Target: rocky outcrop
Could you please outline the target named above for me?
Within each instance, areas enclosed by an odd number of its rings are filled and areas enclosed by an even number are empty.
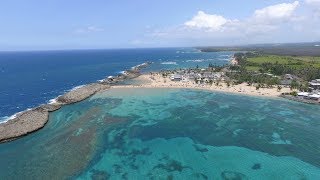
[[[0,142],[4,142],[16,139],[18,137],[26,135],[41,128],[47,123],[49,114],[49,111],[40,107],[33,109],[22,112],[17,114],[16,117],[3,124],[0,125]]]
[[[130,69],[123,72],[123,74],[120,74],[114,77],[109,77],[105,79],[99,81],[101,82],[98,83],[103,84],[110,84],[110,85],[119,83],[120,82],[128,79],[132,79],[137,77],[141,75],[140,70],[148,66],[153,62],[147,62],[133,67]]]
[[[97,83],[92,83],[73,90],[61,96],[60,96],[56,99],[57,103],[55,104],[62,104],[62,105],[75,103],[83,100],[86,99],[96,93],[103,90],[110,88],[110,86],[108,85]]]
[[[62,104],[54,103],[52,104],[48,104],[40,105],[39,107],[49,112],[52,112],[57,110],[61,108],[62,106]]]
[[[108,89],[111,86],[97,83],[92,83],[79,88],[73,90],[57,98],[55,103],[42,105],[36,108],[32,109],[16,114],[16,117],[3,124],[0,124],[0,142],[4,142],[13,140],[21,136],[23,136],[35,131],[43,127],[47,122],[49,118],[49,113],[60,109],[63,105],[75,103],[86,99],[96,93],[100,91]]]
[[[294,96],[286,94],[281,94],[280,97],[290,100],[299,102],[303,103],[312,104],[320,105],[320,102],[315,100],[308,99],[304,99],[303,97]]]
[[[91,83],[93,84],[86,85],[82,87],[75,89],[57,98],[55,103],[42,105],[36,108],[32,109],[16,114],[15,117],[5,123],[0,124],[0,142],[4,142],[13,140],[21,136],[23,136],[42,128],[47,122],[49,118],[49,113],[60,109],[63,105],[75,103],[83,100],[87,98],[100,91],[108,89],[111,86],[97,83]]]
[[[47,122],[49,118],[49,113],[55,111],[59,109],[64,105],[75,103],[86,99],[98,92],[103,91],[111,87],[110,85],[124,80],[134,78],[140,75],[140,70],[148,66],[151,62],[147,62],[134,67],[117,76],[113,78],[107,78],[97,83],[92,83],[72,90],[56,98],[56,102],[48,104],[41,105],[33,109],[27,110],[16,114],[14,118],[11,119],[5,123],[0,124],[0,143],[10,141],[22,136],[26,135],[44,127]]]

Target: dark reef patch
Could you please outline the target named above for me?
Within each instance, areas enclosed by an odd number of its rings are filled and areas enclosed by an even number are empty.
[[[175,172],[173,171],[181,172],[185,169],[189,169],[191,170],[193,169],[189,166],[183,166],[182,163],[175,160],[169,160],[169,162],[167,162],[164,164],[159,164],[153,167],[153,170],[158,169],[162,169],[168,172]]]
[[[247,180],[248,178],[243,174],[238,172],[232,171],[223,171],[221,174],[221,178],[224,180]]]
[[[110,176],[106,171],[95,170],[91,170],[91,179],[94,180],[107,180],[111,177]]]
[[[259,163],[254,164],[251,168],[251,169],[256,170],[261,169],[261,164]]]
[[[203,148],[195,144],[193,144],[193,145],[196,150],[196,151],[203,152],[208,152],[208,149],[207,148]]]
[[[202,173],[195,173],[191,175],[197,179],[202,179],[207,180],[208,178],[208,176]]]

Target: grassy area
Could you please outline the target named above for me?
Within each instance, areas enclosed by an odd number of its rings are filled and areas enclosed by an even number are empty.
[[[246,66],[246,70],[251,71],[257,71],[261,68],[258,66]]]
[[[313,62],[320,63],[320,57],[316,57],[306,56],[301,56],[297,57],[291,57],[297,60],[300,60],[309,62]]]
[[[297,68],[298,69],[312,66],[315,67],[320,68],[320,57],[296,56],[298,57],[288,56],[287,56],[267,55],[262,55],[264,56],[261,56],[250,58],[247,59],[248,64],[246,67],[246,69],[251,71],[255,71],[259,70],[259,66],[264,63],[271,63],[275,64],[276,63],[285,65],[289,66],[293,68]]]

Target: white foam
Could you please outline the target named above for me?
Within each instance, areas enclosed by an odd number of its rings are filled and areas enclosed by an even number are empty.
[[[229,57],[230,58],[232,56],[228,55],[221,55],[218,57]]]
[[[186,62],[203,62],[207,60],[202,59],[195,59],[193,60],[186,60]]]
[[[5,116],[4,117],[0,117],[0,124],[2,123],[6,123],[9,119],[10,120],[9,118],[11,117]]]
[[[132,67],[131,69],[135,69],[141,66],[143,66],[147,65],[147,63],[143,63]]]
[[[31,108],[29,108],[25,110],[14,114],[14,115],[9,116],[11,117],[6,116],[4,117],[0,117],[0,124],[3,123],[5,123],[9,121],[10,120],[14,119],[20,114],[27,111],[31,110]]]
[[[230,61],[230,58],[219,58],[216,60],[226,61]]]
[[[171,61],[166,61],[168,62],[163,62],[160,64],[167,65],[177,65],[177,62]]]
[[[121,71],[118,73],[126,75],[128,73],[125,71]]]
[[[48,103],[49,104],[53,104],[57,103],[57,98],[53,98],[55,99],[50,99]]]
[[[320,47],[320,45],[313,45],[316,47]]]
[[[76,90],[85,86],[86,85],[80,85],[78,86],[77,86],[71,89],[70,91]]]

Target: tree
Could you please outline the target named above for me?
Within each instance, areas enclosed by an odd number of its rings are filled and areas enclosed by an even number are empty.
[[[277,88],[278,92],[280,92],[282,88],[282,87],[278,85]]]
[[[212,86],[213,82],[213,80],[211,78],[209,81],[210,86]]]
[[[228,81],[226,82],[228,89],[230,86],[230,81]]]
[[[295,80],[293,80],[290,85],[290,89],[292,90],[293,89],[298,89],[299,87],[299,83]]]
[[[294,91],[290,93],[290,95],[295,96],[297,96],[299,94],[295,91]]]
[[[259,90],[261,88],[261,84],[259,84],[256,86],[256,90]]]

